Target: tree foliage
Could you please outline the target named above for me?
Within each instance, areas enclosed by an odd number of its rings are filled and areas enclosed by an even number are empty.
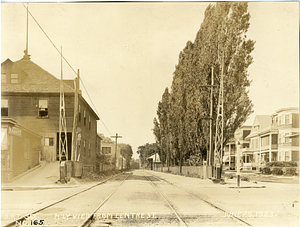
[[[162,100],[158,103],[157,116],[154,120],[154,125],[153,132],[156,138],[157,144],[162,150],[162,158],[169,164],[191,163],[191,165],[197,165],[202,163],[206,158],[209,145],[209,123],[208,119],[210,115],[210,95],[211,75],[214,74],[214,84],[220,86],[220,78],[223,70],[224,108],[224,139],[223,143],[226,143],[233,135],[234,131],[244,123],[252,112],[253,105],[248,95],[250,83],[249,78],[248,67],[253,61],[251,53],[254,49],[255,42],[247,38],[246,34],[250,25],[250,15],[248,12],[248,4],[245,2],[219,2],[214,5],[210,4],[205,11],[205,16],[199,30],[196,35],[194,42],[188,41],[186,45],[179,55],[178,63],[173,74],[173,79],[170,92],[167,87],[162,96]],[[219,86],[213,91],[213,122],[216,123]],[[215,132],[215,125],[214,128],[213,135]]]
[[[139,155],[139,159],[141,163],[141,165],[145,167],[148,163],[147,159],[151,156],[156,153],[160,155],[160,149],[157,143],[150,143],[152,144],[147,143],[146,144],[139,146],[137,152]]]
[[[121,154],[126,160],[126,168],[130,168],[130,164],[133,153],[131,145],[127,144],[126,144],[121,143],[117,145],[121,148],[120,149]]]

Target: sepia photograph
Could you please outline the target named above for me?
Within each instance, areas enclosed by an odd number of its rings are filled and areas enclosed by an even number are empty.
[[[76,227],[124,227],[223,226],[264,226],[293,227],[300,226],[299,213],[299,149],[299,1],[292,1],[77,1],[1,1],[1,227],[27,226]]]

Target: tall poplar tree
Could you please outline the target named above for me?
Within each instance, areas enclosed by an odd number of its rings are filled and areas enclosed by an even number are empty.
[[[179,164],[195,155],[204,159],[206,158],[209,138],[209,128],[207,122],[210,111],[210,93],[211,75],[213,70],[215,85],[220,86],[221,71],[223,66],[224,112],[224,144],[232,137],[235,130],[243,124],[252,112],[253,105],[248,95],[251,81],[247,78],[249,77],[248,68],[253,61],[251,53],[254,49],[255,42],[247,38],[246,34],[250,25],[250,15],[248,11],[248,3],[244,2],[219,2],[213,5],[211,4],[206,8],[204,19],[196,36],[194,42],[188,41],[184,49],[179,53],[179,60],[174,72],[171,90],[168,97],[168,108],[166,108],[166,99],[162,99],[158,106],[158,121],[161,131],[161,139],[163,145],[164,143],[162,137],[169,133],[172,135],[172,150],[174,150],[174,158],[179,160]],[[213,123],[216,121],[219,88],[215,88],[213,96]],[[169,114],[164,112],[169,110]]]

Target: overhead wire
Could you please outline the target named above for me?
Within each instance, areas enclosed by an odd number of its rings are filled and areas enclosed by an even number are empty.
[[[38,26],[42,31],[47,38],[53,46],[61,56],[65,62],[66,62],[73,72],[77,75],[77,73],[76,71],[71,65],[68,61],[59,50],[50,38],[45,31],[38,22],[26,6],[22,3],[24,7],[27,11],[30,16],[31,16]],[[102,119],[89,94],[80,76],[80,80],[83,86],[86,93],[87,93],[88,97],[90,100],[94,109],[98,115],[100,119],[100,120],[106,129],[109,133],[111,136],[112,134],[107,127]]]

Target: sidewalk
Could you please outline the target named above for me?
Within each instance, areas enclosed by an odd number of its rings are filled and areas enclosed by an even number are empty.
[[[33,190],[52,189],[59,188],[63,188],[78,187],[76,180],[72,179],[69,183],[65,184],[61,184],[57,181],[59,181],[59,162],[42,162],[39,167],[37,167],[33,170],[25,174],[11,182],[7,183],[1,183],[1,191],[14,191]]]

